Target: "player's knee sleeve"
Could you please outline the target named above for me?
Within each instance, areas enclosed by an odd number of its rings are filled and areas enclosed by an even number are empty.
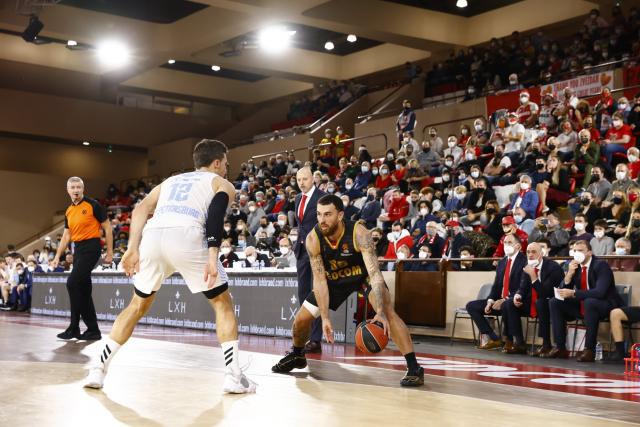
[[[205,297],[210,300],[215,298],[223,293],[227,290],[228,290],[228,283],[224,283],[224,284],[202,292]]]

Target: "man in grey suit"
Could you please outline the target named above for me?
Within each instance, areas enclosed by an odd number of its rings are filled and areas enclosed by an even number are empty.
[[[304,302],[313,289],[312,273],[308,254],[305,245],[307,234],[312,231],[317,223],[317,200],[326,194],[314,186],[312,171],[309,167],[304,167],[298,171],[296,176],[297,182],[300,192],[296,197],[295,202],[295,212],[296,222],[298,229],[298,238],[295,243],[294,250],[297,262],[296,263],[298,279],[298,294],[300,305]],[[305,346],[305,352],[310,353],[318,353],[322,351],[321,343],[322,335],[322,329],[319,317],[313,322],[310,340]]]

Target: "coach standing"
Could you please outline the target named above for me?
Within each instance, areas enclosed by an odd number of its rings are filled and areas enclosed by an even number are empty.
[[[53,262],[55,268],[70,241],[74,243],[73,268],[67,280],[67,289],[69,294],[71,318],[69,327],[63,332],[56,336],[61,339],[68,340],[75,338],[81,340],[101,340],[101,334],[98,326],[96,313],[91,294],[92,290],[91,273],[100,258],[101,252],[100,238],[102,228],[105,233],[107,252],[104,262],[111,264],[113,256],[113,239],[111,226],[104,209],[97,201],[84,196],[84,183],[80,177],[70,177],[67,182],[67,190],[72,202],[65,212],[65,229],[55,257]],[[79,324],[81,316],[87,328],[81,335]]]
[[[295,243],[294,250],[297,262],[296,267],[298,278],[298,294],[300,305],[304,302],[312,290],[312,275],[309,257],[305,245],[307,236],[317,224],[317,200],[326,194],[314,186],[312,171],[309,167],[304,167],[297,172],[296,177],[298,186],[302,192],[296,196],[295,203],[296,221],[298,228],[298,238]],[[322,351],[321,343],[322,335],[322,329],[320,317],[313,322],[309,341],[305,346],[305,352],[310,353],[318,353]]]

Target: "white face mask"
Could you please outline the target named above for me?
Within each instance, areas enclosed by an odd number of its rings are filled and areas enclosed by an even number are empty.
[[[515,250],[515,249],[513,246],[505,244],[504,247],[504,251],[507,256],[511,256],[514,254]]]
[[[468,131],[466,128],[462,128],[464,129],[461,129],[461,134],[463,135],[467,135]]]
[[[583,231],[585,228],[585,224],[583,223],[576,223],[575,222],[574,227],[577,231]]]
[[[286,225],[286,221],[284,220],[278,220],[278,223],[280,227],[284,227]]]
[[[33,272],[35,271],[35,267],[32,266],[28,266],[27,268],[29,272]]]
[[[397,259],[402,260],[406,259],[406,256],[404,252],[399,252],[395,255],[397,255]]]
[[[528,190],[530,188],[530,184],[525,182],[521,182],[520,185],[520,189],[524,190]]]
[[[453,165],[453,161],[449,160],[447,160],[446,159],[445,164],[448,167],[452,167]]]
[[[383,175],[384,175],[388,174],[388,170],[386,169],[380,169],[380,173]]]
[[[378,175],[378,169],[372,169],[372,174],[375,175],[373,176]]]
[[[289,239],[293,242],[296,242],[298,238],[298,236],[294,234],[295,235],[289,235]]]
[[[221,249],[221,253],[226,256],[227,255],[231,252],[231,248],[229,247],[222,247]]]
[[[475,124],[477,125],[474,125],[475,130],[478,132],[480,132],[483,128],[483,126],[479,124]]]
[[[280,247],[280,251],[282,255],[286,255],[288,254],[290,249],[288,248],[290,247]]]
[[[256,207],[255,206],[251,206],[250,208],[249,206],[249,211],[252,213],[256,211]]]
[[[626,255],[626,249],[621,247],[616,247],[615,250],[616,255]]]
[[[247,260],[252,264],[256,262],[256,257],[254,256],[247,256]]]
[[[479,177],[480,176],[480,172],[478,171],[472,171],[471,174],[471,176],[475,179]]]
[[[444,182],[448,182],[450,180],[450,176],[448,175],[444,175],[443,174],[442,179]]]
[[[594,231],[594,236],[599,239],[603,238],[604,236],[604,231]]]
[[[528,265],[534,268],[539,265],[539,260],[535,259],[534,260],[528,259]]]
[[[626,172],[622,171],[618,171],[620,172],[616,172],[616,178],[619,180],[624,180],[626,177]]]
[[[581,264],[585,261],[586,257],[587,256],[583,253],[579,251],[574,251],[572,257],[573,255],[573,259],[580,264]]]
[[[516,222],[517,223],[521,223],[523,221],[523,217],[520,215],[514,215],[514,219]]]
[[[236,227],[236,230],[240,232],[243,231],[244,227],[243,229],[243,226],[239,225]]]
[[[628,159],[630,163],[636,163],[634,162],[638,161],[638,156],[632,155],[628,155]]]
[[[224,227],[224,229],[226,232],[230,232],[231,231],[231,227]]]
[[[525,104],[529,101],[529,97],[527,96],[521,96],[520,98],[520,102],[521,104]]]
[[[456,199],[459,200],[463,200],[465,198],[465,194],[461,193],[456,193],[455,196]]]
[[[390,153],[387,155],[387,159],[389,160],[393,160],[394,156],[392,153]]]
[[[455,141],[449,141],[448,143],[448,147],[451,148],[457,147],[455,146],[457,145]]]
[[[396,240],[400,238],[401,232],[402,231],[394,231],[393,234],[393,236]]]
[[[409,142],[410,138],[408,137],[404,137],[403,140],[404,144],[405,143]]]
[[[428,258],[428,252],[422,251],[419,252],[419,257],[420,259],[424,259]]]
[[[473,153],[467,153],[465,156],[466,160],[468,160],[469,161],[474,159],[475,157]]]
[[[622,125],[622,121],[620,120],[613,120],[613,126],[617,128],[621,127]]]
[[[354,186],[350,184],[346,184],[348,185],[345,185],[345,189],[347,190],[351,190],[353,187]]]
[[[428,208],[421,208],[420,211],[420,215],[425,216],[429,214],[429,212]]]

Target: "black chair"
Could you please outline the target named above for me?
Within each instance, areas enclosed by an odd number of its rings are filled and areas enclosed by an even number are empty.
[[[474,343],[478,343],[478,339],[476,339],[475,327],[472,320],[465,307],[459,307],[454,310],[454,319],[450,341],[450,345],[453,345],[455,338],[455,331],[457,320],[458,318],[467,319],[471,319],[471,324],[473,336]],[[477,295],[477,300],[486,299],[489,297],[493,283],[483,284]],[[496,320],[498,327],[500,334],[502,330],[500,316],[494,315],[486,315],[485,317]]]

